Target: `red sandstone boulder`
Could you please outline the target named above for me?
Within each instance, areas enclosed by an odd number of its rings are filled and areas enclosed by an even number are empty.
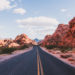
[[[0,40],[0,47],[8,47],[9,44],[13,42],[13,40],[9,39],[3,39],[5,40]]]
[[[5,44],[4,40],[0,40],[0,47],[3,47],[6,43]]]
[[[54,44],[58,46],[63,45],[62,40],[63,36],[67,33],[69,29],[69,25],[61,24],[59,24],[55,32],[52,36],[53,42],[56,43]]]
[[[33,45],[31,44],[36,44],[36,42],[32,40],[25,34],[20,34],[22,35],[18,35],[15,39],[14,41],[19,44],[22,45],[29,44]]]
[[[0,47],[20,47],[24,45],[28,45],[29,46],[37,44],[34,40],[32,40],[25,34],[20,34],[22,35],[18,35],[15,39],[16,40],[8,39],[0,40]]]
[[[73,56],[70,54],[63,54],[59,56],[62,58],[68,58]]]
[[[47,35],[44,39],[44,40],[39,43],[42,43],[42,46],[49,45],[49,41],[48,43],[49,39],[50,41],[51,35]]]
[[[42,46],[49,45],[60,45],[58,44],[63,45],[63,43],[61,43],[62,39],[62,38],[64,35],[65,34],[68,32],[69,26],[70,25],[59,24],[54,34],[52,35],[47,35],[43,41],[42,44]]]
[[[20,34],[22,35],[18,35],[15,39],[15,43],[16,42],[22,45],[23,44],[28,44],[32,42],[32,40],[28,38],[29,37],[25,34]]]
[[[68,58],[68,61],[75,61],[75,59],[73,58]]]
[[[63,39],[63,41],[64,45],[70,47],[74,48],[75,46],[75,18],[73,18],[69,23],[69,29],[67,33],[66,33],[62,39]]]
[[[8,46],[9,48],[14,47],[12,48],[16,47],[20,47],[20,45],[16,43],[12,42],[14,43],[10,43]]]

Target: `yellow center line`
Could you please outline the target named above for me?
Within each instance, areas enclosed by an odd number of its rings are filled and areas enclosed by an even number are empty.
[[[37,72],[38,74],[36,75],[40,75],[39,63],[38,51],[37,52]]]
[[[37,72],[38,74],[36,75],[41,75],[39,74],[44,75],[43,69],[41,61],[38,50],[37,51]],[[41,69],[41,73],[40,71]]]
[[[40,60],[40,65],[41,71],[41,75],[44,75],[43,68],[41,61],[41,58]],[[39,57],[40,59],[40,56]]]

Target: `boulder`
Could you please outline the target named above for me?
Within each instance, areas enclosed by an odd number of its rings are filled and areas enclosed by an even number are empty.
[[[14,47],[19,47],[20,45],[19,44],[12,42],[14,43],[10,43],[8,46],[9,48]]]
[[[22,35],[18,35],[15,39],[15,43],[16,42],[21,45],[26,44],[28,44],[32,42],[32,40],[28,38],[29,37],[25,34],[20,34]]]
[[[0,40],[0,47],[3,47],[5,44],[4,40]]]
[[[63,58],[68,58],[73,56],[70,54],[61,54],[60,57]]]

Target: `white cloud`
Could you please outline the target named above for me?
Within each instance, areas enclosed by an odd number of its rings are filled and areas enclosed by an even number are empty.
[[[17,8],[13,10],[13,13],[18,14],[24,15],[27,11],[25,9],[21,8]]]
[[[3,29],[5,27],[2,25],[0,25],[0,29]]]
[[[11,1],[9,0],[0,0],[0,11],[10,9],[14,7],[15,7],[15,5],[11,5]]]
[[[41,39],[45,37],[44,36],[48,34],[52,34],[55,30],[57,27],[59,23],[55,18],[45,17],[46,16],[41,16],[39,17],[31,17],[20,20],[17,20],[18,25],[19,23],[19,28],[24,28],[25,32],[29,35],[30,35],[31,38],[36,38],[36,37]]]
[[[24,25],[19,25],[19,28],[24,28]]]
[[[67,12],[67,9],[64,8],[59,11],[63,12]]]
[[[58,24],[58,22],[55,18],[51,18],[42,16],[38,17],[31,17],[21,20],[17,20],[17,23],[24,25],[35,25],[33,26],[38,25],[43,25],[41,26],[48,25],[54,25]]]
[[[14,1],[16,0],[12,0],[10,1]]]

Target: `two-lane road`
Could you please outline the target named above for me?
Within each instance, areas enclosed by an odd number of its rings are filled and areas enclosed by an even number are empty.
[[[44,75],[75,75],[75,68],[72,67],[65,63],[61,61],[55,57],[45,52],[39,47],[38,46],[39,53],[42,63]]]
[[[22,54],[14,57],[8,60],[1,63],[0,64],[0,75],[75,75],[75,68],[71,67],[68,65],[57,59],[51,55],[45,52],[38,46],[34,46],[32,50],[28,52]]]

